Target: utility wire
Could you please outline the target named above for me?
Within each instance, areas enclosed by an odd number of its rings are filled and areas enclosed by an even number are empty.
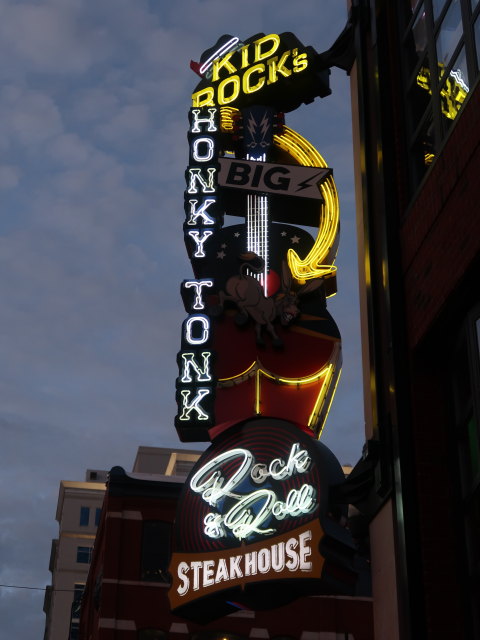
[[[21,586],[17,585],[0,584],[0,587],[6,588],[19,589],[33,590],[46,591],[47,587],[42,588],[38,587]],[[55,589],[51,588],[51,591],[60,592],[72,592],[73,594],[74,590],[72,589]]]

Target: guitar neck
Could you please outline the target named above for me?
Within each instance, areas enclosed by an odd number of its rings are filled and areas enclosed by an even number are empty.
[[[268,231],[269,227],[268,210],[268,197],[265,195],[259,195],[249,194],[247,197],[247,250],[254,252],[264,260],[264,268],[262,273],[257,276],[264,290],[265,295],[268,296],[267,285],[267,279],[269,264],[269,242]]]
[[[266,296],[268,295],[267,286],[267,278],[269,267],[269,226],[268,195],[248,194],[247,199],[247,250],[254,252],[264,260],[264,271],[256,276],[259,280]],[[243,138],[245,155],[246,159],[261,162],[266,162],[268,152],[273,144],[273,126],[275,114],[274,110],[268,107],[255,106],[242,110],[243,126],[244,133]]]

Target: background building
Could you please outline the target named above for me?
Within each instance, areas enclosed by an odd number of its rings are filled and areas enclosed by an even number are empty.
[[[71,481],[61,481],[56,516],[59,526],[59,537],[53,540],[49,567],[52,574],[52,585],[47,587],[44,605],[44,610],[46,615],[45,640],[73,640],[77,637],[80,611],[79,604],[89,572],[95,538],[100,519],[108,472],[103,470],[87,470],[85,482]],[[150,473],[157,472],[166,476],[185,477],[199,456],[198,452],[149,447],[139,447],[132,470],[138,473]]]
[[[49,568],[52,574],[52,585],[46,588],[44,607],[46,615],[45,640],[58,640],[68,638],[72,619],[73,633],[78,627],[78,611],[72,616],[72,604],[81,597],[88,574],[96,531],[99,523],[107,476],[107,471],[87,470],[85,482],[61,481],[60,485],[56,516],[59,526],[59,534],[57,539],[52,540],[51,554]]]
[[[375,484],[369,503],[376,640],[402,638],[480,638],[480,546],[480,379],[479,356],[480,312],[480,220],[478,205],[480,198],[480,104],[479,75],[480,45],[480,2],[473,0],[405,0],[396,2],[359,0],[352,5],[357,60],[351,74],[353,103],[360,262],[366,420],[369,458],[376,461]]]

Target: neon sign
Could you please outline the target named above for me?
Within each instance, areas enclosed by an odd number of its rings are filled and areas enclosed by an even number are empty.
[[[307,140],[286,126],[284,114],[329,93],[328,74],[312,47],[305,47],[292,33],[257,35],[244,41],[227,34],[190,66],[202,78],[193,93],[188,128],[189,162],[186,171],[184,237],[194,276],[182,282],[181,293],[187,315],[182,325],[182,348],[178,355],[176,428],[182,441],[212,441],[186,481],[177,508],[170,571],[173,580],[168,597],[174,614],[204,622],[231,613],[235,606],[251,608],[274,606],[306,593],[355,593],[354,545],[344,525],[347,505],[330,504],[329,489],[345,482],[341,466],[328,449],[314,439],[321,434],[340,374],[341,344],[337,326],[327,310],[326,298],[336,293],[335,260],[338,241],[339,207],[333,172],[316,149]],[[233,216],[242,218],[239,224],[230,223]],[[223,225],[223,213],[229,214],[228,224]],[[317,228],[313,236],[304,227]]]
[[[196,602],[201,599],[202,611],[219,612],[231,599],[254,609],[258,596],[263,603],[267,595],[261,589],[261,583],[268,580],[272,593],[283,599],[295,597],[295,581],[309,578],[314,593],[320,582],[327,585],[331,562],[335,563],[339,552],[349,554],[348,533],[330,513],[329,487],[343,482],[343,475],[340,465],[326,447],[286,421],[266,419],[252,420],[226,431],[204,453],[192,471],[184,487],[177,511],[174,533],[174,550],[169,568],[172,579],[169,595],[170,603],[176,614],[188,617],[197,615]]]
[[[174,605],[184,605],[197,597],[199,591],[206,594],[225,589],[239,584],[243,585],[278,578],[296,578],[319,574],[323,565],[323,558],[314,552],[314,543],[318,543],[322,533],[319,526],[316,522],[313,526],[301,528],[286,538],[269,544],[254,545],[248,550],[236,551],[233,555],[224,552],[211,554],[208,559],[198,560],[180,560],[173,580],[171,600]]]
[[[218,84],[201,89],[193,94],[193,101],[195,106],[202,106],[214,103],[222,106],[235,102],[241,93],[246,94],[252,94],[261,90],[266,84],[270,85],[276,83],[282,78],[288,78],[294,73],[300,73],[306,69],[309,63],[306,53],[299,53],[298,48],[286,51],[280,56],[274,56],[280,45],[279,35],[273,34],[259,39],[253,43],[253,47],[247,45],[240,49],[241,62],[238,68],[231,62],[235,52],[230,53],[213,61],[212,83],[218,82]],[[221,78],[225,71],[228,76]],[[253,48],[253,54],[249,53]]]
[[[180,290],[188,316],[182,326],[182,346],[177,358],[179,373],[176,383],[177,415],[174,422],[182,441],[212,440],[218,426],[259,415],[282,415],[320,434],[336,387],[341,363],[339,333],[322,300],[336,292],[334,263],[339,227],[338,199],[332,172],[318,152],[301,136],[285,126],[283,113],[328,92],[328,81],[322,89],[314,49],[303,46],[292,33],[260,35],[242,42],[234,36],[222,36],[216,45],[203,54],[200,62],[191,65],[203,79],[194,92],[188,121],[189,161],[186,171],[184,239],[195,277],[184,281]],[[283,366],[271,349],[289,350],[304,366]],[[245,224],[223,226],[223,213],[245,217]],[[307,232],[284,222],[319,227],[314,241]],[[282,396],[282,403],[273,402],[273,395]],[[317,304],[303,304],[315,296]],[[238,312],[235,318],[230,317],[234,308]]]
[[[297,83],[297,76],[300,80],[299,85],[306,101],[310,101],[310,94],[323,96],[329,94],[328,81],[315,69],[316,53],[311,47],[305,48],[299,40],[291,33],[261,35],[259,38],[241,43],[238,38],[227,36],[220,39],[219,44],[208,52],[203,63],[191,63],[193,67],[203,79],[192,96],[194,107],[217,105],[222,106],[244,106],[251,104],[268,104],[288,88],[289,92]],[[297,104],[285,110],[296,108]]]
[[[190,315],[183,323],[182,332],[182,351],[178,354],[179,376],[177,380],[177,402],[179,410],[175,420],[177,427],[183,423],[194,425],[200,424],[210,426],[214,423],[213,406],[215,391],[215,381],[211,371],[213,355],[208,348],[211,336],[211,321],[207,315],[198,311],[205,311],[205,293],[215,285],[211,278],[186,280],[182,284],[182,292],[186,310]],[[214,229],[221,225],[221,215],[218,214],[216,193],[217,175],[217,166],[211,166],[216,160],[217,152],[215,134],[219,132],[217,108],[191,109],[189,134],[190,152],[190,163],[186,172],[187,187],[185,201],[186,220],[184,226],[186,242],[191,244],[193,240],[192,259],[205,259],[205,244],[214,233]]]
[[[306,450],[300,448],[299,443],[294,443],[286,461],[281,458],[276,458],[267,465],[262,463],[256,464],[252,453],[244,449],[234,449],[221,454],[199,469],[190,480],[190,490],[201,494],[203,500],[211,506],[217,506],[226,497],[233,498],[234,504],[221,513],[209,511],[204,519],[204,533],[211,538],[225,538],[230,531],[237,540],[247,539],[254,534],[266,535],[275,533],[276,529],[272,526],[266,528],[262,528],[272,517],[278,521],[288,516],[292,517],[312,513],[318,506],[315,487],[307,483],[302,484],[299,489],[290,489],[284,499],[279,499],[275,491],[265,488],[257,489],[245,494],[238,493],[238,489],[248,477],[257,485],[265,483],[269,478],[280,482],[296,474],[305,473],[312,462]],[[223,470],[227,464],[240,461],[240,468],[231,477],[225,476]]]

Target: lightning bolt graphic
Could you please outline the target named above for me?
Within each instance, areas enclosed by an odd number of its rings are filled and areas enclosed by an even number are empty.
[[[257,124],[255,118],[250,114],[247,124],[247,129],[249,132],[252,139],[252,143],[248,146],[254,146],[255,142],[254,142],[256,127]]]
[[[261,146],[267,146],[268,143],[265,142],[265,136],[267,135],[269,127],[269,120],[268,116],[265,112],[259,126],[262,137]]]
[[[264,147],[269,146],[269,143],[264,140],[268,132],[270,124],[269,123],[269,118],[267,114],[264,114],[259,124],[251,113],[247,122],[246,127],[253,141],[247,146],[252,147],[258,145]],[[256,142],[256,138],[260,138],[259,133],[261,136],[260,142]]]
[[[299,183],[297,188],[296,191],[301,191],[316,184],[314,181],[312,184],[312,180],[313,181],[320,176],[322,176],[326,173],[323,171],[318,172],[318,173]]]

